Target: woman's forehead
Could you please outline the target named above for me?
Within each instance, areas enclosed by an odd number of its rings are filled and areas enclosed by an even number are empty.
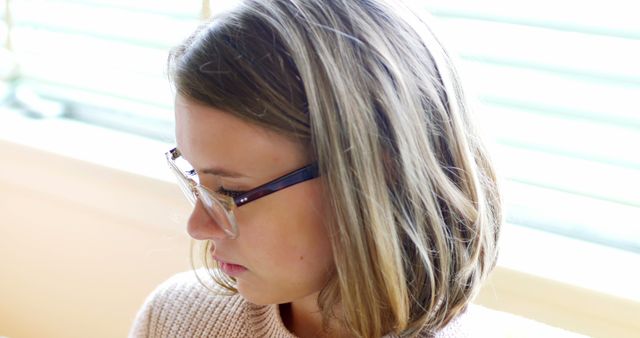
[[[175,106],[176,118],[176,135],[177,145],[184,157],[197,169],[215,168],[231,172],[241,173],[246,176],[251,176],[250,171],[270,171],[270,167],[277,172],[298,166],[305,165],[308,160],[301,146],[289,138],[245,121],[227,112],[200,104],[194,103],[183,98],[177,98]]]

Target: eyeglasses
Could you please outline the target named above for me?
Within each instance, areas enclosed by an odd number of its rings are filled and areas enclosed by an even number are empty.
[[[313,163],[284,175],[249,191],[243,192],[235,197],[230,193],[225,194],[218,191],[214,191],[202,185],[194,168],[182,157],[180,152],[176,147],[164,154],[170,167],[178,179],[179,186],[194,207],[199,200],[208,214],[213,220],[226,234],[230,238],[236,238],[238,234],[237,223],[234,214],[236,208],[296,184],[319,177],[317,164]]]

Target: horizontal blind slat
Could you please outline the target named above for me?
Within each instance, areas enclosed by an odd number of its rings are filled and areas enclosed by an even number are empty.
[[[201,6],[202,0],[138,0],[134,1],[126,0],[45,0],[51,3],[74,5],[103,9],[114,9],[126,11],[133,13],[139,12],[155,14],[169,15],[178,18],[190,18],[194,17],[194,13],[197,14]],[[35,0],[26,0],[30,2]],[[41,3],[43,0],[39,0]]]
[[[564,235],[635,251],[640,253],[640,241],[637,240],[639,231],[637,220],[640,213],[640,208],[545,188],[510,181],[503,184],[503,192],[505,196],[507,210],[509,211],[506,221],[511,224],[523,225],[557,233]]]
[[[14,9],[14,23],[16,27],[29,27],[81,35],[89,35],[106,39],[110,39],[167,48],[175,44],[191,32],[197,24],[198,12],[194,12],[192,19],[183,19],[178,17],[140,12],[132,12],[115,8],[97,8],[77,3],[49,2],[24,0],[16,2]]]
[[[499,143],[518,148],[601,163],[631,169],[640,170],[640,152],[629,151],[629,147],[620,145],[640,145],[640,134],[637,130],[588,120],[568,119],[561,116],[545,115],[532,111],[494,106],[486,106],[479,113],[490,136]]]
[[[40,82],[59,87],[58,94],[60,94],[66,89],[80,90],[148,104],[169,105],[173,102],[173,93],[170,86],[167,82],[155,77],[135,76],[126,72],[106,71],[99,71],[89,68],[77,67],[79,72],[70,77],[65,70],[52,69],[46,64],[38,63],[32,65],[23,72],[22,79]],[[46,96],[59,99],[71,100],[71,102],[84,103],[76,100],[71,96],[52,97],[52,93],[41,93]],[[90,74],[80,72],[80,71],[91,72]],[[100,81],[92,80],[99,77]],[[124,77],[128,80],[123,81]]]
[[[640,63],[636,62],[640,57],[640,40],[636,40],[568,32],[559,32],[555,30],[474,20],[448,19],[441,21],[441,27],[445,31],[449,41],[455,41],[454,46],[463,58],[495,64],[501,64],[541,70],[596,80],[618,81],[631,85],[640,86]]]
[[[634,2],[627,0],[593,1],[569,1],[541,0],[528,2],[503,0],[486,0],[482,1],[466,0],[430,0],[423,3],[421,0],[413,0],[419,6],[423,6],[437,16],[445,18],[466,18],[487,21],[509,23],[554,29],[558,31],[568,31],[581,32],[589,34],[615,36],[633,39],[640,39],[640,27],[637,23],[637,10]]]
[[[167,49],[149,47],[127,43],[122,41],[106,40],[84,35],[68,34],[28,28],[16,28],[14,33],[15,41],[14,45],[17,56],[22,60],[23,67],[39,62],[50,65],[55,65],[59,68],[65,69],[72,73],[76,64],[101,69],[115,69],[141,75],[155,76],[160,80],[166,81],[166,77],[161,80],[160,75],[164,74],[167,63]]]
[[[565,116],[586,119],[640,129],[640,106],[633,104],[634,98],[640,97],[640,86],[615,85],[605,82],[585,80],[550,72],[544,72],[523,68],[500,66],[478,62],[468,62],[463,65],[465,78],[484,102],[506,106],[534,110],[553,115]]]
[[[504,177],[510,180],[522,183],[613,202],[636,207],[640,207],[640,170],[616,166],[575,158],[560,156],[549,153],[504,145],[496,145],[494,149],[496,161]]]

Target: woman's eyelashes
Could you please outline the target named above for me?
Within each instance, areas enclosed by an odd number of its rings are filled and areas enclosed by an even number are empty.
[[[219,194],[235,198],[247,192],[243,190],[237,190],[227,189],[222,186],[220,182],[214,182],[218,180],[211,180],[210,177],[206,177],[204,180],[195,169],[186,171],[187,176],[192,177],[197,177],[201,185]]]
[[[223,188],[225,187],[221,187],[216,190],[217,193],[228,196],[234,198],[235,198],[245,193],[246,193],[246,191],[242,191],[230,190]]]

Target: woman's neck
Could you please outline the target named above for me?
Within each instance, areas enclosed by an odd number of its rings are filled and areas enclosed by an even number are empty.
[[[279,305],[280,313],[283,323],[288,330],[300,338],[319,337],[347,337],[349,336],[345,330],[337,326],[335,321],[329,323],[329,327],[323,327],[322,314],[317,304],[317,294],[289,303]]]

